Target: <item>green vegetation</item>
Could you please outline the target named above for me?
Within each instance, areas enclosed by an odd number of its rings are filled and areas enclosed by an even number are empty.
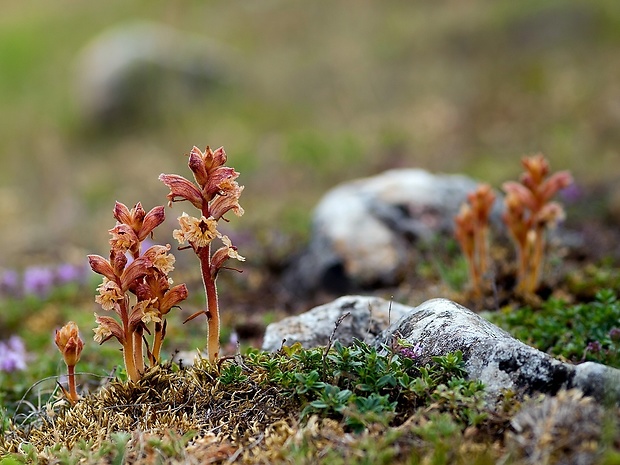
[[[562,357],[573,362],[594,361],[620,368],[620,303],[614,291],[610,290],[599,291],[594,302],[574,305],[569,305],[558,299],[551,299],[543,303],[540,309],[525,307],[517,309],[507,309],[499,313],[490,313],[486,315],[491,321],[509,331],[512,335],[526,343],[557,357]]]
[[[346,348],[335,341],[333,348],[302,349],[298,344],[273,354],[251,350],[239,360],[223,360],[214,366],[201,359],[192,367],[181,369],[170,364],[150,369],[138,383],[114,381],[80,400],[71,408],[57,404],[35,412],[19,426],[6,417],[2,443],[12,454],[8,456],[19,463],[34,461],[43,455],[56,458],[60,463],[75,463],[82,458],[91,464],[103,459],[118,460],[135,452],[136,442],[147,444],[162,457],[179,458],[189,453],[188,441],[200,430],[208,431],[217,426],[226,434],[219,436],[220,442],[230,440],[250,449],[258,434],[268,434],[266,442],[281,441],[288,444],[284,450],[270,450],[261,444],[255,454],[280,454],[280,461],[300,454],[304,446],[276,430],[260,432],[259,425],[276,425],[284,421],[288,426],[287,435],[294,434],[294,428],[305,428],[321,423],[334,425],[359,438],[376,429],[381,441],[387,443],[411,434],[419,436],[425,445],[441,440],[446,434],[461,435],[467,428],[491,425],[483,399],[484,387],[478,382],[465,380],[461,353],[434,358],[432,363],[421,365],[398,348],[378,351],[358,341]],[[120,411],[99,420],[84,421],[89,410],[114,407]],[[148,440],[126,432],[126,427],[150,432]],[[136,407],[142,412],[154,409],[160,413],[150,416],[134,412]],[[219,406],[209,414],[204,411],[216,400]],[[171,395],[168,408],[160,405]],[[437,428],[430,428],[429,423],[437,422]],[[56,410],[51,417],[49,408]]]

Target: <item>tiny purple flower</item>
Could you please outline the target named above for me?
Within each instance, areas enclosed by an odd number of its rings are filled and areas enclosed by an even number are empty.
[[[0,294],[8,296],[17,296],[19,293],[19,274],[14,270],[5,270],[0,276]]]
[[[69,263],[65,263],[58,266],[55,271],[55,275],[57,283],[61,285],[64,284],[74,283],[78,283],[82,282],[87,275],[88,269],[84,266]]]
[[[613,327],[609,332],[609,336],[612,341],[616,342],[620,341],[620,328],[616,327]]]
[[[40,297],[45,297],[50,291],[53,285],[54,276],[52,269],[40,266],[31,266],[24,271],[23,280],[23,285],[24,293],[28,295],[36,295]]]
[[[593,353],[597,353],[601,351],[602,349],[602,344],[598,341],[593,341],[587,344],[586,350]]]
[[[584,194],[582,189],[575,183],[573,183],[560,190],[559,194],[563,202],[567,204],[574,204],[583,199]]]
[[[412,347],[399,347],[398,352],[403,356],[411,359],[415,359],[419,358],[422,354],[422,346],[419,342]]]
[[[238,333],[234,330],[230,333],[229,344],[230,344],[235,347],[239,344],[239,338]]]
[[[27,354],[22,339],[15,335],[10,337],[8,341],[0,341],[0,371],[9,372],[20,370],[24,370],[26,367],[26,362]]]

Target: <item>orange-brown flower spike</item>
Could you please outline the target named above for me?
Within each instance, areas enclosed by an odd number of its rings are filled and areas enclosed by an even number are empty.
[[[511,234],[516,246],[519,264],[517,292],[528,295],[534,293],[539,285],[545,247],[545,230],[555,225],[557,221],[563,218],[564,212],[561,206],[555,202],[551,202],[552,197],[560,190],[570,185],[573,181],[569,172],[565,171],[550,174],[550,167],[548,162],[541,153],[521,159],[525,171],[520,177],[520,182],[505,182],[502,187],[506,193],[503,219]]]
[[[171,290],[172,281],[167,275],[174,269],[175,257],[169,253],[171,245],[153,245],[142,254],[141,248],[142,243],[165,218],[164,206],[155,207],[147,213],[139,202],[130,210],[122,203],[116,202],[112,213],[117,222],[116,226],[110,230],[110,256],[109,261],[98,255],[89,255],[89,262],[92,270],[104,276],[103,281],[97,289],[98,294],[94,300],[106,311],[113,312],[116,316],[102,316],[95,314],[97,326],[94,330],[94,339],[101,344],[113,338],[117,339],[123,349],[123,356],[128,376],[132,381],[138,381],[145,371],[145,357],[152,364],[159,362],[158,354],[165,335],[165,324],[164,317],[169,310],[187,297],[187,289],[184,284],[176,286]],[[149,350],[149,343],[144,333],[153,336],[153,351]],[[150,330],[154,325],[154,335]],[[131,255],[129,262],[128,251]]]
[[[215,282],[218,272],[229,258],[243,259],[232,244],[227,236],[223,236],[217,229],[218,221],[228,212],[232,210],[238,217],[245,213],[239,203],[239,198],[244,188],[235,181],[239,175],[233,168],[226,166],[227,156],[222,146],[214,151],[208,145],[204,152],[194,146],[189,154],[188,166],[193,174],[195,184],[180,176],[172,174],[161,174],[159,178],[171,191],[168,195],[169,205],[178,200],[188,200],[199,210],[199,214],[191,215],[184,212],[178,219],[180,228],[173,231],[173,236],[181,244],[188,243],[199,259],[206,300],[206,309],[195,313],[185,321],[188,321],[202,314],[207,315],[207,349],[209,360],[214,361],[219,355],[219,343],[220,327],[217,291]],[[212,254],[212,242],[219,238],[225,245]]]
[[[79,398],[76,390],[75,375],[75,366],[79,361],[84,344],[79,335],[79,330],[76,322],[70,321],[58,331],[56,329],[54,341],[62,355],[68,370],[69,391],[66,391],[63,387],[63,391],[70,402],[74,405]]]
[[[455,219],[455,235],[458,242],[468,263],[470,277],[474,294],[479,296],[482,292],[481,281],[487,271],[488,265],[488,224],[491,211],[496,197],[491,187],[486,184],[480,184],[476,190],[467,196],[467,203],[464,203]]]
[[[138,241],[143,241],[151,234],[153,230],[165,220],[165,211],[163,206],[154,207],[147,214],[139,201],[130,211],[124,204],[117,201],[114,208],[113,213],[114,218],[121,224],[127,225],[132,229]]]

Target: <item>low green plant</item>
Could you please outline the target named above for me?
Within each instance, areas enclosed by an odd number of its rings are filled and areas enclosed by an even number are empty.
[[[353,431],[359,432],[373,423],[388,424],[397,417],[403,418],[423,406],[451,412],[462,426],[477,424],[485,418],[483,396],[484,387],[480,382],[465,380],[464,363],[460,352],[434,357],[430,363],[421,365],[416,358],[417,352],[411,347],[385,347],[378,349],[357,340],[347,347],[337,340],[327,352],[325,348],[304,349],[298,344],[283,348],[278,354],[271,356],[258,352],[249,352],[245,362],[250,368],[257,367],[265,371],[264,382],[277,385],[287,396],[297,399],[302,405],[300,417],[307,420],[313,415],[342,419],[345,425]]]
[[[575,362],[590,360],[620,368],[620,302],[613,290],[600,290],[592,302],[569,305],[558,299],[551,299],[542,304],[541,308],[535,310],[530,307],[506,310],[487,315],[491,321],[507,330],[515,337],[543,351],[555,356],[560,356]]]

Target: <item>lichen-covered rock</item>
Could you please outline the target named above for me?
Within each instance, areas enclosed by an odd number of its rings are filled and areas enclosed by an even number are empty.
[[[316,207],[313,216],[311,240],[306,250],[290,267],[286,281],[291,292],[301,295],[320,289],[341,293],[359,287],[395,283],[405,267],[410,265],[412,244],[427,241],[441,233],[450,233],[453,229],[453,218],[468,194],[474,190],[477,184],[473,179],[460,175],[433,174],[420,169],[390,170],[376,176],[344,183],[327,192]],[[496,221],[501,210],[499,195],[493,217]]]
[[[270,324],[266,329],[262,349],[268,351],[277,351],[284,343],[290,346],[299,341],[305,349],[320,346],[326,346],[332,336],[344,344],[350,344],[355,337],[368,343],[374,340],[376,336],[388,327],[390,323],[398,320],[409,311],[409,307],[374,297],[354,296],[345,296],[327,304],[315,308],[300,315],[288,317],[278,322]],[[339,324],[337,323],[342,318]]]
[[[380,348],[391,345],[394,340],[403,339],[418,346],[418,358],[421,363],[430,362],[433,356],[439,356],[458,351],[462,352],[468,377],[482,381],[486,387],[487,399],[492,403],[500,399],[505,390],[512,390],[521,395],[532,395],[539,393],[554,395],[563,390],[577,388],[585,394],[601,400],[609,397],[620,400],[620,371],[600,364],[589,362],[577,365],[562,362],[540,351],[521,342],[477,314],[454,302],[446,299],[432,299],[416,307],[405,306],[376,297],[346,296],[297,316],[288,317],[277,323],[269,325],[265,334],[263,350],[276,351],[284,344],[291,345],[298,341],[306,348],[328,345],[331,337],[346,345],[356,338],[375,345]],[[347,312],[351,313],[337,325],[338,320]]]
[[[577,388],[587,395],[602,399],[609,395],[620,400],[620,371],[600,364],[589,362],[577,365],[562,362],[517,340],[504,331],[463,306],[446,299],[432,299],[413,309],[399,321],[395,323],[376,339],[375,344],[379,345],[391,340],[396,335],[414,344],[420,344],[421,361],[429,360],[434,356],[443,355],[458,350],[462,352],[469,378],[481,380],[485,385],[489,400],[498,399],[504,390],[509,389],[522,394],[544,393],[554,395],[562,389]]]

